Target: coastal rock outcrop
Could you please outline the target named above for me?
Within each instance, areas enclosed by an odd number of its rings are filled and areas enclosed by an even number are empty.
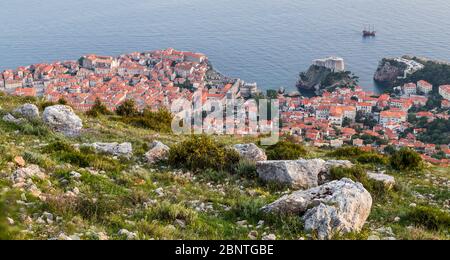
[[[112,142],[114,143],[104,143],[96,142],[98,143],[87,144],[83,144],[83,146],[90,147],[92,147],[96,152],[101,153],[108,154],[110,155],[123,157],[130,158],[133,154],[132,144],[128,142],[122,143]]]
[[[54,106],[50,106],[45,109],[43,113],[43,120],[45,124],[55,131],[63,134],[67,136],[77,136],[80,132],[83,126],[82,121],[74,112],[70,106],[60,105],[56,105]]]
[[[393,59],[383,59],[380,63],[375,73],[374,78],[375,81],[391,87],[394,85],[398,78],[404,76],[405,68],[406,70],[406,65],[402,63],[397,62]]]
[[[39,118],[39,110],[37,106],[33,104],[25,104],[15,109],[13,113],[17,115],[27,119],[32,120]]]
[[[154,141],[154,142],[150,144],[150,150],[145,154],[145,158],[148,163],[153,164],[162,161],[167,160],[170,152],[170,148],[166,145],[161,142],[157,141]]]
[[[357,78],[352,75],[351,72],[346,71],[338,72],[334,72],[330,69],[322,66],[313,65],[305,72],[300,72],[297,84],[297,88],[305,90],[315,91],[318,95],[321,91],[340,86],[357,86]]]
[[[304,226],[305,232],[317,232],[318,239],[329,239],[338,234],[343,234],[351,232],[359,232],[365,223],[370,213],[372,205],[372,198],[369,192],[360,183],[356,183],[349,179],[345,178],[341,180],[330,182],[318,187],[303,191],[297,191],[289,195],[284,196],[275,202],[264,207],[262,211],[275,214],[292,214],[303,215]]]
[[[319,175],[324,169],[326,162],[321,159],[306,160],[302,159],[301,160],[285,161],[261,161],[256,163],[258,176],[265,182],[272,182],[288,186],[297,189],[306,189],[318,186],[319,184]]]
[[[234,149],[239,153],[241,157],[249,161],[256,162],[261,161],[265,161],[267,160],[267,156],[264,150],[260,148],[256,145],[252,143],[248,144],[238,144],[234,146]]]

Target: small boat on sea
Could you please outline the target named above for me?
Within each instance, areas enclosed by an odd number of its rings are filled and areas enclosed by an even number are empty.
[[[374,26],[370,26],[370,24],[367,30],[366,26],[363,31],[363,37],[375,37],[376,35],[375,27]]]

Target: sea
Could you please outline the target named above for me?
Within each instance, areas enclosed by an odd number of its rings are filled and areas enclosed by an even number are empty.
[[[360,85],[366,90],[380,92],[381,88],[373,82],[373,75],[380,60],[384,57],[407,55],[423,56],[443,60],[450,60],[450,1],[446,0],[241,0],[82,0],[71,1],[51,0],[0,0],[0,70],[15,68],[19,66],[62,60],[74,60],[86,54],[118,55],[129,52],[173,48],[205,53],[218,71],[231,77],[240,78],[248,82],[257,82],[261,89],[276,89],[280,87],[294,90],[299,72],[307,70],[313,59],[339,55],[345,59],[347,69],[360,77]],[[370,25],[374,26],[378,35],[373,38],[362,38],[362,30]]]

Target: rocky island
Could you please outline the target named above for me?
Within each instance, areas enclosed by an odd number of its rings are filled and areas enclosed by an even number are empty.
[[[310,67],[306,72],[301,72],[297,83],[297,87],[301,90],[306,90],[313,91],[319,96],[323,91],[336,89],[338,87],[353,87],[357,86],[358,78],[349,71],[345,71],[345,64],[343,58],[334,57],[330,57],[325,59],[320,59],[314,60],[312,65]]]

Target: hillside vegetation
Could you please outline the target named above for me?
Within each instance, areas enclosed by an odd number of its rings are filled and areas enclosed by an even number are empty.
[[[165,112],[154,114],[148,111],[143,114],[126,118],[101,111],[97,113],[79,114],[84,124],[81,134],[75,137],[67,137],[49,130],[39,119],[18,125],[0,120],[0,239],[248,239],[276,238],[281,239],[315,239],[314,235],[306,234],[303,230],[303,224],[299,217],[263,214],[260,209],[292,190],[259,181],[254,164],[238,158],[226,147],[240,143],[259,143],[253,138],[219,136],[207,137],[173,136],[162,124],[152,128],[151,120],[165,118]],[[358,168],[350,170],[336,169],[334,173],[335,178],[347,177],[365,183],[364,171],[380,168],[396,178],[397,184],[390,190],[374,186],[366,187],[372,194],[374,201],[369,218],[361,233],[335,237],[338,239],[365,239],[377,237],[383,239],[449,239],[450,169],[426,165],[419,169],[404,171],[393,170],[390,163],[393,159],[383,155],[361,154],[357,151],[331,151],[284,144],[267,149],[278,159],[283,154],[290,157],[300,155],[304,158],[346,158],[356,163]],[[131,142],[134,155],[128,158],[97,153],[90,148],[79,145],[93,142]],[[27,180],[33,182],[37,189],[24,189],[13,185],[12,176],[22,163],[19,158],[24,158],[25,166],[38,165],[41,173]],[[174,149],[167,161],[156,164],[147,163],[144,156],[155,139]],[[0,96],[0,118],[24,103],[33,103],[41,107],[44,102],[39,100]]]

